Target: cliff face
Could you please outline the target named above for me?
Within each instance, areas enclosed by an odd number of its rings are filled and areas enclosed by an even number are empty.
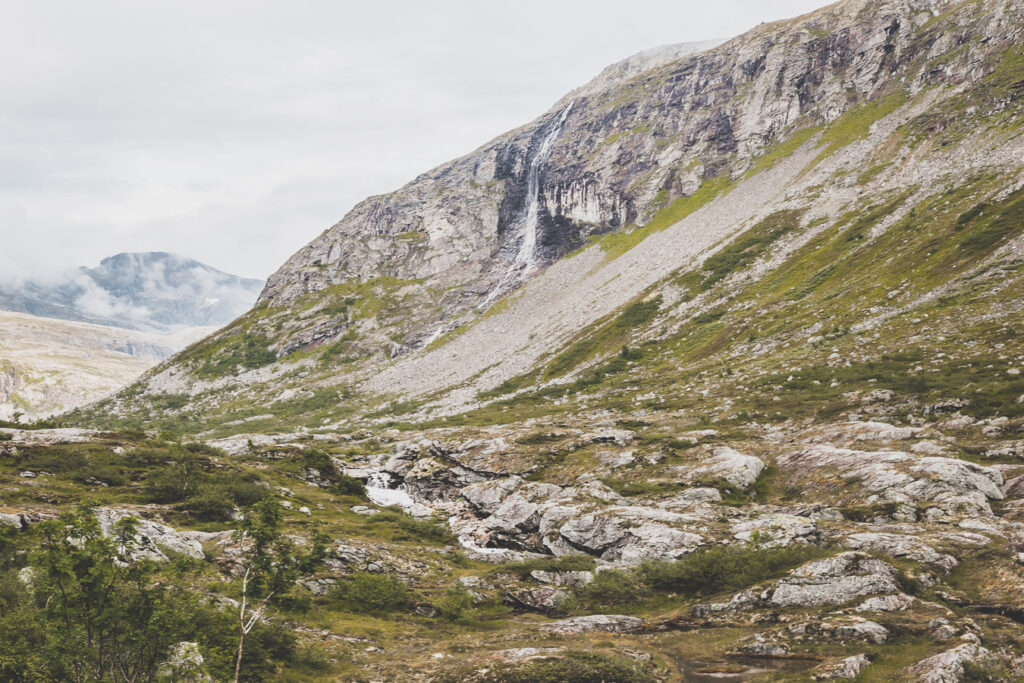
[[[912,93],[941,84],[955,84],[977,73],[981,54],[956,50],[964,36],[983,34],[1000,43],[1013,28],[1011,2],[995,13],[991,9],[960,10],[954,27],[937,18],[954,4],[945,0],[856,1],[842,3],[791,22],[763,26],[715,48],[632,73],[629,60],[609,74],[623,73],[626,79],[605,75],[563,99],[539,119],[499,138],[471,154],[426,173],[394,193],[368,199],[291,258],[269,280],[260,300],[276,305],[333,284],[385,275],[403,279],[436,278],[440,286],[474,290],[460,305],[474,306],[501,276],[522,237],[530,165],[553,122],[572,101],[573,105],[540,175],[539,265],[548,265],[581,245],[589,236],[647,222],[659,208],[696,191],[708,178],[737,176],[749,167],[752,159],[794,127],[830,123],[855,105],[898,91]],[[944,57],[939,70],[925,63]]]
[[[607,321],[640,300],[663,302],[659,327],[617,340],[649,344],[703,316],[724,316],[741,278],[766,279],[794,258],[793,272],[823,279],[902,220],[948,196],[998,203],[1018,190],[1023,154],[1020,124],[1024,0],[848,0],[796,19],[762,26],[712,48],[681,56],[679,47],[629,59],[563,98],[539,119],[420,177],[392,194],[370,198],[292,257],[269,279],[255,310],[169,361],[131,390],[131,395],[187,394],[194,412],[212,419],[268,397],[284,403],[329,396],[326,419],[392,398],[434,400],[433,407],[450,413],[473,405],[507,382],[546,382],[563,373],[539,370],[561,354],[571,352],[596,363],[609,348],[579,347]],[[956,289],[965,268],[992,268],[992,253],[969,249],[970,260],[892,286],[893,299],[874,300],[876,285],[856,275],[861,292],[849,300],[847,313],[867,319],[912,288],[920,298],[911,308]],[[800,250],[849,224],[859,212],[867,216],[856,237],[839,243],[827,264],[807,259]],[[913,250],[898,241],[880,259],[900,258],[922,268],[944,249]],[[945,217],[915,228],[951,250],[965,234],[939,230]],[[781,330],[770,320],[756,324],[785,337],[797,333],[797,315],[775,311],[791,322]],[[891,272],[868,260],[859,270],[887,281]],[[808,314],[817,321],[834,319],[834,300]],[[108,405],[117,414],[135,413],[136,405],[119,399]],[[743,355],[749,348],[725,345],[715,353]],[[771,216],[789,216],[782,226],[762,227]],[[749,310],[762,311],[762,302],[748,300]]]

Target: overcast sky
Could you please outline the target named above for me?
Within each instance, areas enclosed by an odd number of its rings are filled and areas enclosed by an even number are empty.
[[[132,0],[0,0],[0,276],[20,276],[76,265],[94,265],[102,257],[123,251],[172,251],[237,274],[263,278],[367,195],[389,192],[419,174],[543,113],[565,92],[588,81],[605,66],[638,51],[663,44],[734,36],[761,22],[792,17],[828,3],[823,0],[520,0],[494,3],[475,0],[396,1]]]

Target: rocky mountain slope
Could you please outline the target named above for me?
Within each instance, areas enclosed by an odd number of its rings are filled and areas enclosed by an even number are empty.
[[[540,118],[386,196],[369,198],[272,275],[253,311],[160,365],[119,395],[66,417],[77,424],[121,433],[11,431],[1,471],[16,525],[30,532],[37,519],[91,486],[111,509],[147,516],[165,538],[203,539],[204,587],[215,601],[238,596],[240,541],[226,532],[253,492],[232,492],[226,481],[252,481],[283,510],[289,532],[311,544],[319,527],[331,538],[329,558],[274,607],[273,618],[326,658],[322,676],[281,655],[280,672],[312,679],[443,681],[588,680],[1019,680],[1024,674],[1024,348],[1019,330],[1024,326],[1024,1],[846,0],[803,17],[757,28],[716,47],[583,87]],[[166,493],[156,483],[166,467],[197,482]],[[55,455],[84,448],[80,470],[55,470]],[[175,446],[168,431],[203,443]]]
[[[28,313],[34,315],[153,332],[168,332],[190,327],[220,326],[229,322],[249,309],[263,285],[261,281],[227,274],[188,258],[161,252],[117,254],[102,260],[97,268],[82,267],[72,272],[18,282],[0,282],[0,310]]]
[[[211,332],[212,328],[190,328],[173,335],[159,335],[118,328],[32,316],[21,313],[0,312],[0,420],[11,419],[16,412],[22,414],[26,420],[51,416],[98,400],[123,387],[175,351]]]

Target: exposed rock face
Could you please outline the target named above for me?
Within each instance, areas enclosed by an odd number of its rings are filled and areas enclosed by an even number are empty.
[[[706,481],[719,479],[739,489],[746,489],[753,485],[764,469],[765,465],[761,460],[753,456],[744,455],[728,447],[720,447],[715,450],[714,455],[706,464],[684,473],[685,477],[692,481]]]
[[[643,624],[642,619],[621,615],[589,615],[556,621],[542,626],[543,630],[565,634],[596,632],[622,633],[639,629]]]
[[[964,666],[968,663],[991,663],[995,661],[995,657],[987,649],[976,644],[966,643],[923,660],[908,668],[906,672],[910,680],[917,681],[921,683],[958,683],[964,679]]]
[[[995,469],[953,458],[927,457],[900,451],[863,451],[840,448],[828,445],[814,445],[803,450],[783,455],[778,461],[780,466],[795,472],[805,471],[811,467],[836,467],[843,478],[857,482],[867,494],[864,499],[868,504],[879,501],[896,502],[921,501],[935,504],[935,514],[976,514],[992,516],[989,500],[1001,500],[1005,498],[1002,475]]]
[[[895,557],[905,557],[920,562],[934,565],[947,573],[957,566],[957,560],[950,555],[939,553],[918,538],[896,534],[874,533],[857,533],[849,536],[843,541],[843,545],[849,548],[879,552]]]
[[[941,74],[915,69],[928,50],[943,52],[953,47],[917,39],[925,24],[951,3],[947,0],[890,0],[879,4],[860,0],[815,13],[789,25],[762,26],[739,38],[695,55],[687,49],[626,60],[560,101],[536,121],[493,140],[471,154],[429,171],[391,194],[368,198],[287,261],[268,281],[260,300],[279,307],[300,296],[341,283],[387,276],[406,282],[427,277],[443,297],[423,295],[432,315],[421,318],[406,345],[415,344],[483,302],[509,269],[523,239],[522,228],[528,204],[530,168],[549,133],[571,106],[539,178],[537,264],[548,265],[582,244],[588,236],[646,222],[666,203],[695,193],[707,179],[736,175],[748,167],[752,158],[796,122],[831,122],[855,103],[883,95],[897,82],[916,92],[937,82],[962,80],[971,73],[969,64],[957,61]],[[304,343],[311,343],[325,328],[305,334]]]
[[[200,541],[186,537],[169,526],[148,520],[139,519],[134,541],[126,551],[133,560],[148,559],[158,561],[168,560],[165,550],[198,559],[205,558]],[[127,516],[133,516],[130,511],[101,508],[96,510],[96,516],[104,535],[113,535],[115,523]]]
[[[894,568],[886,563],[861,553],[843,553],[832,558],[809,563],[795,570],[777,583],[769,599],[773,605],[783,606],[841,605],[860,597],[876,594],[898,592],[900,588]]]
[[[842,659],[835,662],[827,663],[819,667],[818,673],[814,675],[814,680],[854,680],[864,669],[870,665],[870,661],[865,654],[860,654]]]

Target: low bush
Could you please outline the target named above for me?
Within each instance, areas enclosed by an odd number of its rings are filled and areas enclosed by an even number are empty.
[[[408,606],[411,600],[410,590],[399,578],[388,574],[375,574],[367,572],[358,572],[339,582],[331,592],[331,597],[339,606],[342,611],[357,613],[386,613],[402,609]]]
[[[486,668],[454,669],[445,672],[435,679],[438,683],[611,683],[653,683],[658,680],[650,662],[640,662],[622,657],[593,652],[569,651],[559,656],[535,659],[520,663],[497,664]]]
[[[591,583],[576,589],[576,597],[582,606],[599,610],[607,606],[625,606],[637,604],[646,596],[646,591],[638,575],[634,572],[604,571],[597,574]]]
[[[473,610],[474,605],[472,595],[460,584],[456,583],[448,589],[438,601],[436,606],[439,611],[439,618],[451,622],[461,622],[466,621]]]
[[[725,591],[742,589],[766,579],[777,576],[794,567],[825,555],[825,551],[815,546],[803,545],[795,545],[779,548],[731,547],[719,546],[694,553],[675,561],[646,562],[637,571],[645,584],[654,590],[692,596],[705,596]]]
[[[588,555],[568,555],[560,557],[547,557],[530,559],[515,563],[501,565],[494,571],[512,573],[522,579],[527,579],[532,571],[539,571],[559,572],[566,571],[588,571],[593,570],[596,564],[595,559]]]
[[[455,541],[450,531],[443,521],[434,518],[420,519],[411,516],[395,508],[390,508],[371,516],[367,520],[371,525],[391,526],[394,530],[393,539],[401,541],[426,541],[440,544],[449,543]]]

